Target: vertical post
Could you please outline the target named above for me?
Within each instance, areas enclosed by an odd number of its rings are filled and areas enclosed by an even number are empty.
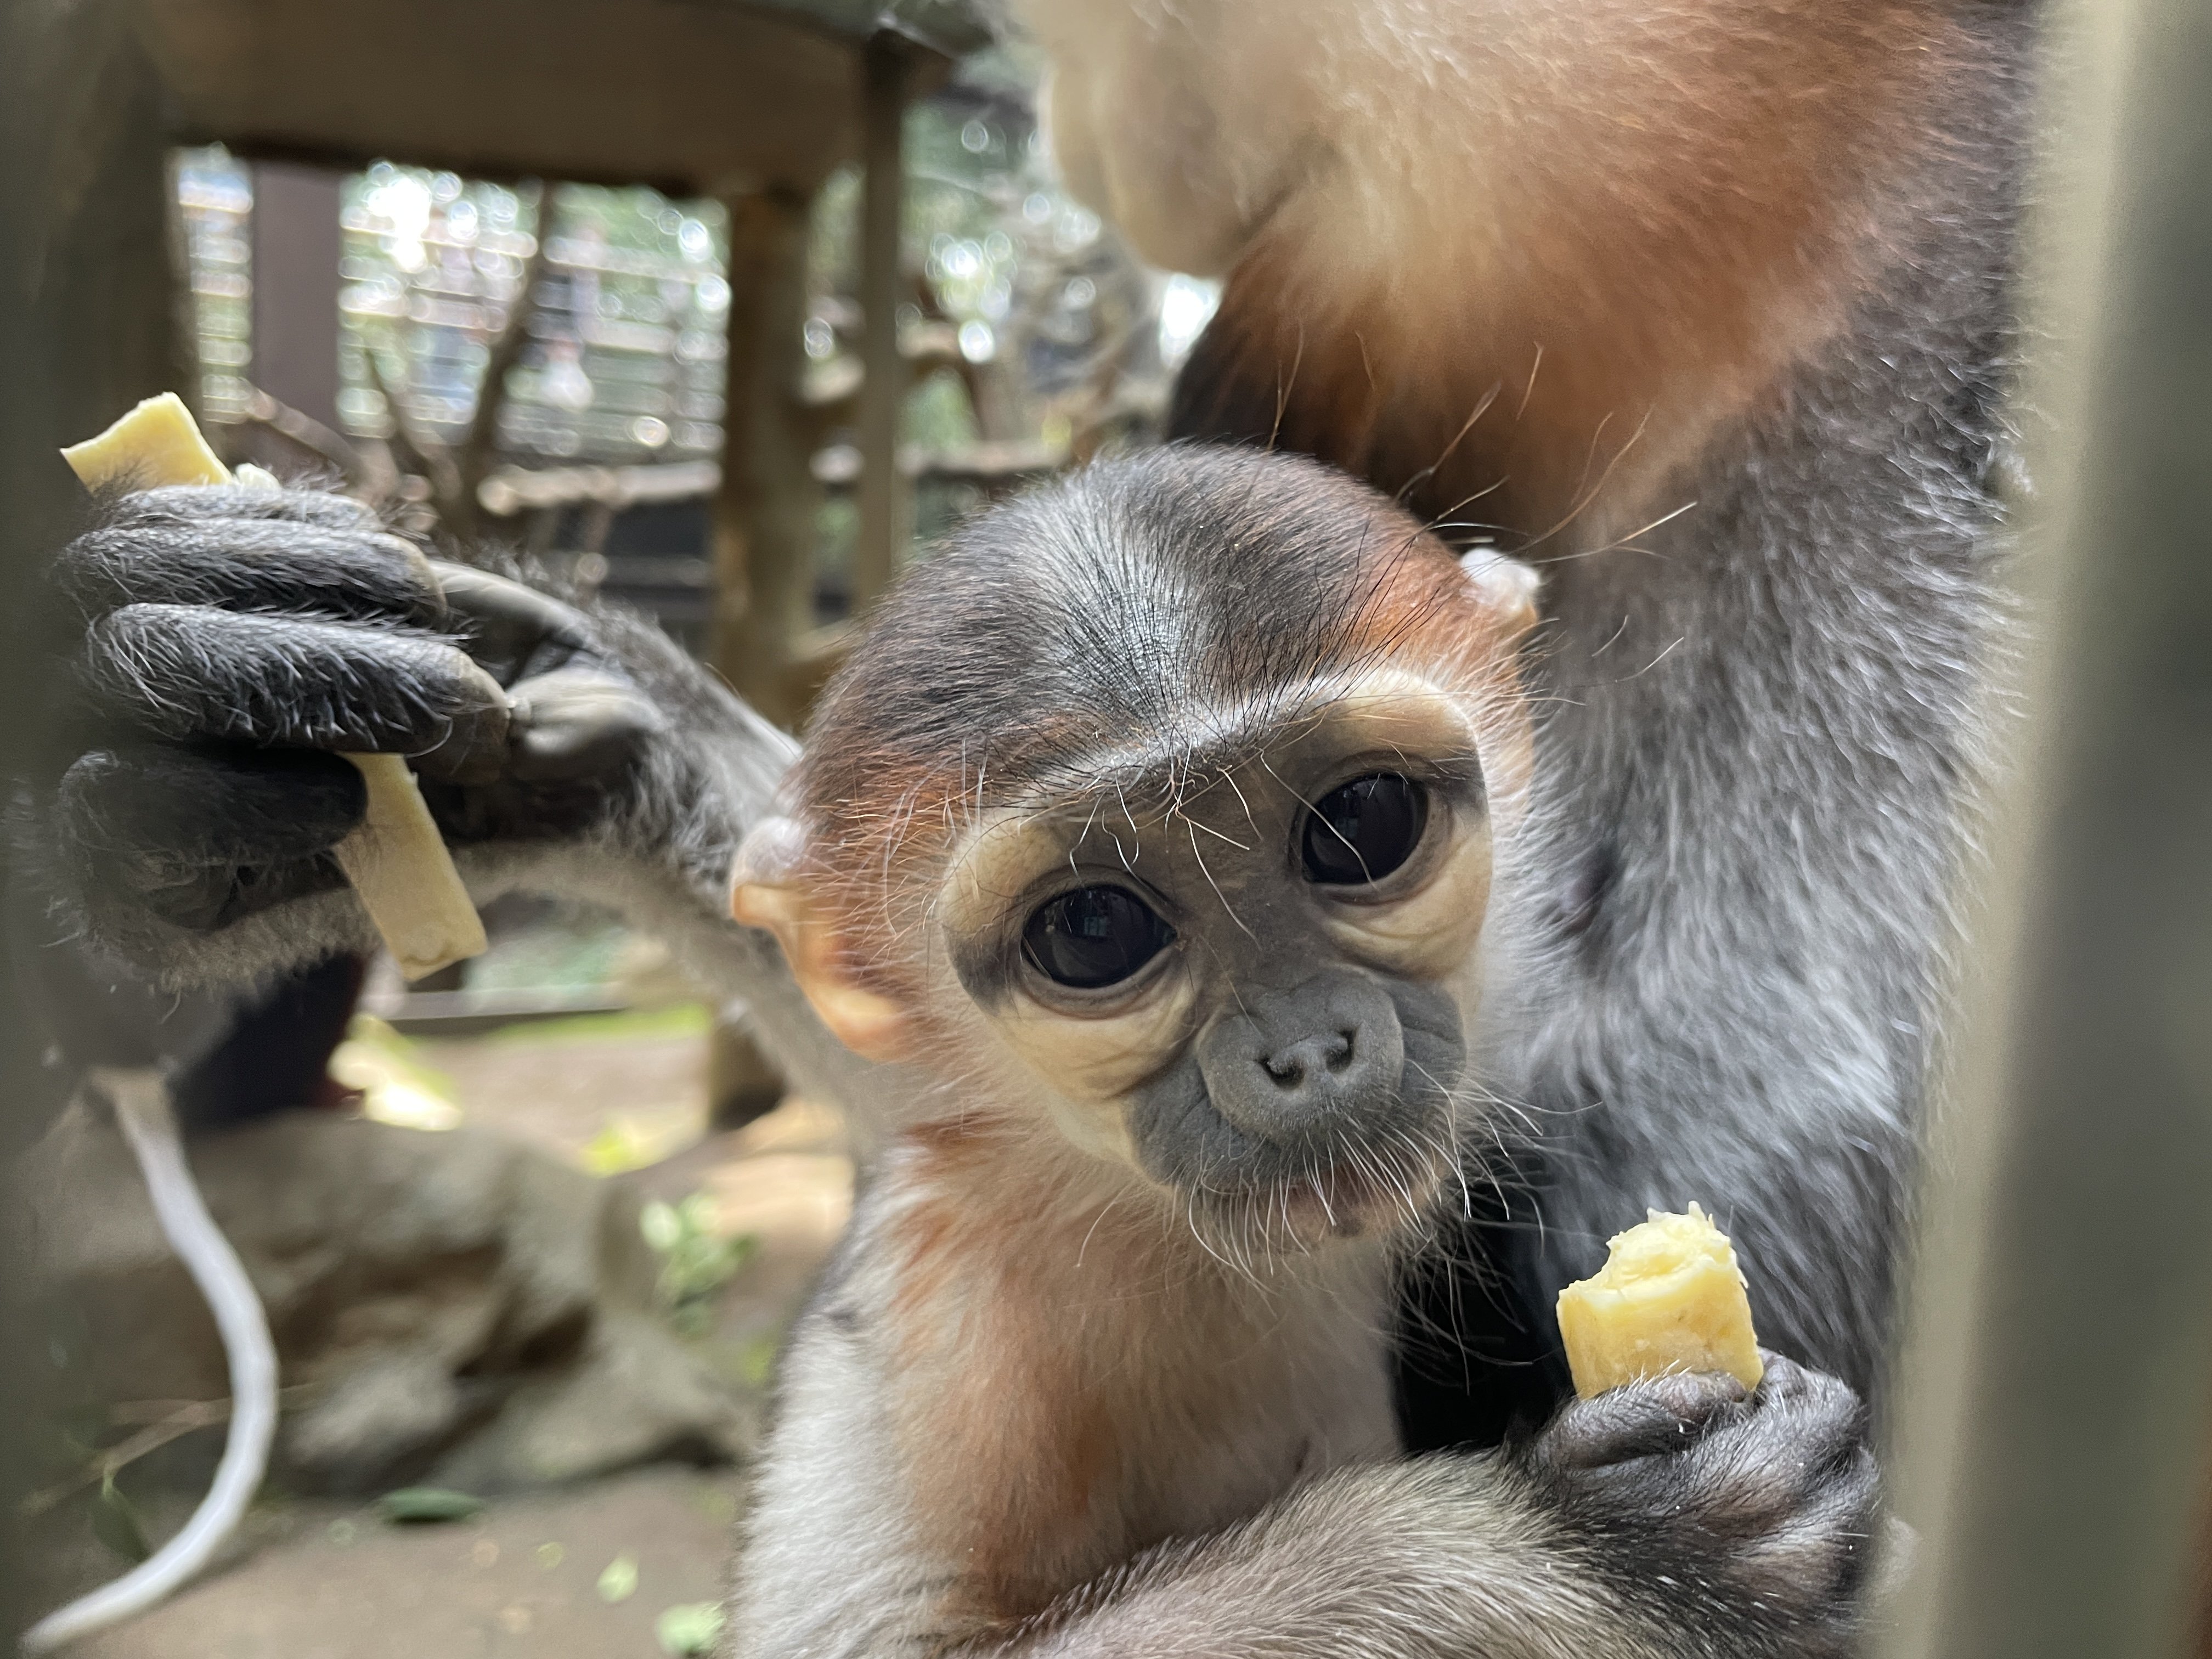
[[[169,149],[160,78],[133,34],[129,7],[118,3],[27,10],[9,40],[27,102],[11,124],[17,143],[9,159],[23,248],[8,299],[21,307],[9,322],[25,330],[26,362],[35,378],[8,386],[29,447],[7,456],[9,512],[20,515],[31,501],[76,502],[79,489],[45,443],[64,444],[100,430],[143,397],[171,389],[196,403],[199,388],[180,320],[182,291],[175,270]]]
[[[731,302],[727,316],[722,478],[714,507],[715,589],[710,660],[732,687],[769,719],[790,726],[798,717],[787,670],[794,641],[811,623],[817,491],[811,471],[812,426],[800,416],[799,388],[805,365],[809,201],[789,191],[756,189],[727,194]],[[711,1034],[708,1071],[710,1120],[719,1127],[735,1127],[775,1105],[783,1084],[738,1019],[724,1015]]]
[[[1899,1506],[1923,1536],[1887,1659],[2168,1659],[2179,1653],[2199,1583],[2212,1370],[2212,563],[2204,548],[2204,460],[2212,452],[2212,17],[2197,0],[2077,0],[2050,18],[2046,122],[2080,142],[2054,148],[2077,178],[2045,183],[2039,293],[2051,303],[2028,335],[2044,358],[2025,406],[2053,416],[2056,438],[2040,444],[2042,507],[2030,542],[2032,752],[1998,813],[1990,905],[1975,943],[1945,1167],[1923,1237],[1900,1388]]]
[[[809,202],[793,192],[759,189],[728,196],[731,303],[728,313],[721,487],[714,505],[715,602],[711,650],[713,664],[737,690],[769,719],[789,726],[799,712],[789,704],[785,669],[794,640],[812,624],[812,548],[818,495],[811,471],[812,428],[800,417],[799,387],[804,369]]]
[[[331,170],[287,163],[259,162],[252,167],[252,380],[271,397],[331,428],[338,428],[338,291],[342,258],[341,174]]]
[[[163,88],[132,31],[129,9],[113,0],[61,6],[0,6],[0,574],[17,594],[82,514],[82,492],[55,451],[100,429],[140,398],[164,390],[193,392],[178,331]],[[15,986],[0,1000],[0,1158],[38,1138],[65,1100],[66,1078],[40,1060],[52,1037],[27,987]],[[58,1374],[46,1362],[48,1332],[33,1322],[16,1228],[0,1231],[0,1421],[19,1425],[55,1407]],[[35,724],[50,703],[38,681],[66,640],[27,638],[0,661],[0,699],[15,715],[0,726],[0,773],[14,778],[41,748]],[[0,1432],[0,1647],[9,1651],[32,1609],[17,1499],[30,1470],[24,1433]],[[26,963],[52,949],[52,926],[35,903],[10,903],[9,927],[28,943],[16,952]],[[18,604],[19,620],[63,629],[60,607]]]
[[[902,294],[900,252],[903,193],[903,124],[912,80],[912,47],[895,34],[874,35],[861,53],[862,157],[865,172],[861,209],[860,295],[864,326],[859,431],[861,456],[858,532],[852,574],[854,611],[862,611],[884,590],[895,572],[907,531],[907,502],[897,461],[898,432],[907,386],[906,366],[899,350],[897,314]]]

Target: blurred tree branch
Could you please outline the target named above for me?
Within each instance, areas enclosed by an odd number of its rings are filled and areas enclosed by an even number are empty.
[[[446,535],[463,543],[476,540],[484,529],[479,489],[498,462],[498,430],[509,399],[507,380],[528,345],[539,284],[547,268],[558,190],[532,180],[522,187],[523,198],[534,206],[537,235],[500,328],[487,343],[487,357],[469,428],[459,444],[449,444],[432,435],[411,414],[404,401],[386,374],[379,352],[372,347],[363,354],[371,382],[385,400],[393,428],[390,443],[402,469],[422,477],[428,486],[430,504]]]

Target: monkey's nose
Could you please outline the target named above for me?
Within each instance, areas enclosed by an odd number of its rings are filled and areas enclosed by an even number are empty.
[[[1276,1085],[1288,1091],[1304,1087],[1310,1077],[1341,1073],[1352,1065],[1358,1052],[1358,1029],[1354,1028],[1308,1037],[1261,1059],[1260,1064]]]
[[[1401,1091],[1405,1036],[1389,994],[1371,979],[1344,970],[1328,970],[1287,991],[1246,995],[1244,1007],[1200,1039],[1200,1060],[1210,1097],[1220,1115],[1247,1133],[1271,1141],[1291,1141],[1337,1128],[1357,1127],[1361,1119],[1392,1109]]]

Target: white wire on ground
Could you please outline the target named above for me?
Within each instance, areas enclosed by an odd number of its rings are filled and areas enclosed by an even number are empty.
[[[101,1068],[92,1073],[91,1085],[111,1100],[145,1179],[159,1224],[211,1308],[228,1357],[233,1405],[227,1442],[211,1488],[185,1527],[151,1557],[120,1577],[58,1609],[34,1626],[21,1639],[25,1653],[43,1653],[148,1608],[197,1573],[238,1525],[261,1482],[276,1421],[277,1365],[265,1315],[238,1257],[209,1213],[185,1163],[165,1084],[154,1070]]]

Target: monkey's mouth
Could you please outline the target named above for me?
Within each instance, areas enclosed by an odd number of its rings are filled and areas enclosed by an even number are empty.
[[[1348,1138],[1331,1147],[1317,1148],[1297,1166],[1248,1171],[1241,1180],[1203,1182],[1194,1197],[1192,1221],[1241,1245],[1309,1250],[1335,1242],[1371,1237],[1401,1237],[1423,1232],[1433,1224],[1443,1193],[1455,1180],[1458,1156],[1441,1127],[1434,1135],[1395,1134],[1382,1142]]]
[[[1392,1079],[1297,1121],[1241,1109],[1236,1099],[1218,1099],[1194,1066],[1167,1075],[1134,1100],[1127,1121],[1140,1167],[1182,1200],[1194,1231],[1237,1261],[1281,1250],[1296,1255],[1342,1239],[1405,1239],[1432,1231],[1446,1195],[1461,1192],[1458,1086],[1465,1066],[1456,1032],[1417,1029],[1409,1023],[1406,1062]]]

